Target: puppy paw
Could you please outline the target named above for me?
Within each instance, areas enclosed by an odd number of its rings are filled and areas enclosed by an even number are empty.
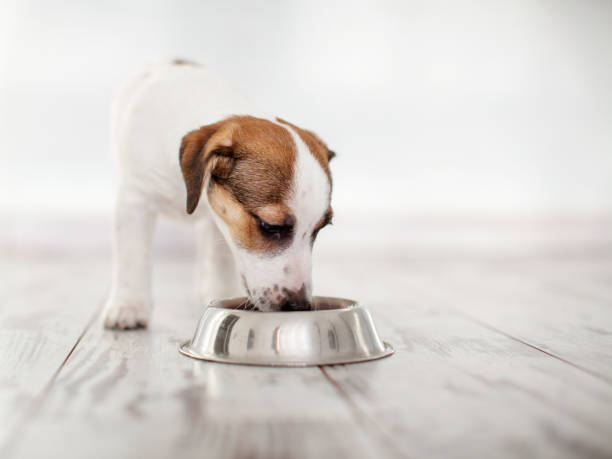
[[[111,302],[108,303],[105,309],[105,316],[104,325],[106,329],[127,330],[142,328],[146,328],[148,324],[150,315],[150,308],[148,305],[140,304],[126,304]]]

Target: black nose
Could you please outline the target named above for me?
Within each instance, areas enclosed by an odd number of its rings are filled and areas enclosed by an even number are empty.
[[[281,311],[306,311],[311,310],[311,302],[307,299],[306,290],[303,285],[302,288],[297,291],[288,290],[283,288],[284,298],[280,303],[279,307]]]

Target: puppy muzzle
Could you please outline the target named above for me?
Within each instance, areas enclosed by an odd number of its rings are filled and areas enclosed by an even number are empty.
[[[296,291],[285,289],[282,290],[284,295],[279,305],[278,304],[278,309],[282,311],[307,311],[312,309],[310,297],[304,284],[300,289]]]

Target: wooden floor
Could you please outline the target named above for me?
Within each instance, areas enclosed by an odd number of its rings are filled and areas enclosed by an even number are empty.
[[[177,345],[190,336],[201,312],[193,294],[191,263],[183,258],[158,260],[155,269],[155,313],[150,329],[131,332],[106,331],[101,326],[99,306],[109,282],[109,261],[105,255],[87,257],[10,253],[3,256],[0,265],[0,458],[184,458],[598,458],[612,458],[612,254],[499,258],[393,258],[366,260],[339,258],[319,261],[314,268],[317,293],[356,298],[369,307],[382,337],[393,344],[397,353],[390,358],[368,363],[320,368],[282,369],[235,366],[191,360],[177,353]]]

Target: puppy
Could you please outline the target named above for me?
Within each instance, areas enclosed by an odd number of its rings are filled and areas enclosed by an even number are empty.
[[[127,329],[147,326],[151,311],[151,241],[156,216],[163,214],[191,221],[196,225],[198,278],[201,300],[205,303],[215,298],[238,296],[243,286],[252,307],[262,310],[309,310],[312,290],[311,271],[313,244],[319,230],[331,222],[332,210],[330,205],[332,185],[329,162],[333,154],[316,135],[281,119],[262,116],[219,77],[207,69],[185,60],[154,67],[124,90],[115,103],[112,127],[114,148],[118,154],[119,180],[114,222],[114,261],[111,290],[106,305],[105,327]]]

